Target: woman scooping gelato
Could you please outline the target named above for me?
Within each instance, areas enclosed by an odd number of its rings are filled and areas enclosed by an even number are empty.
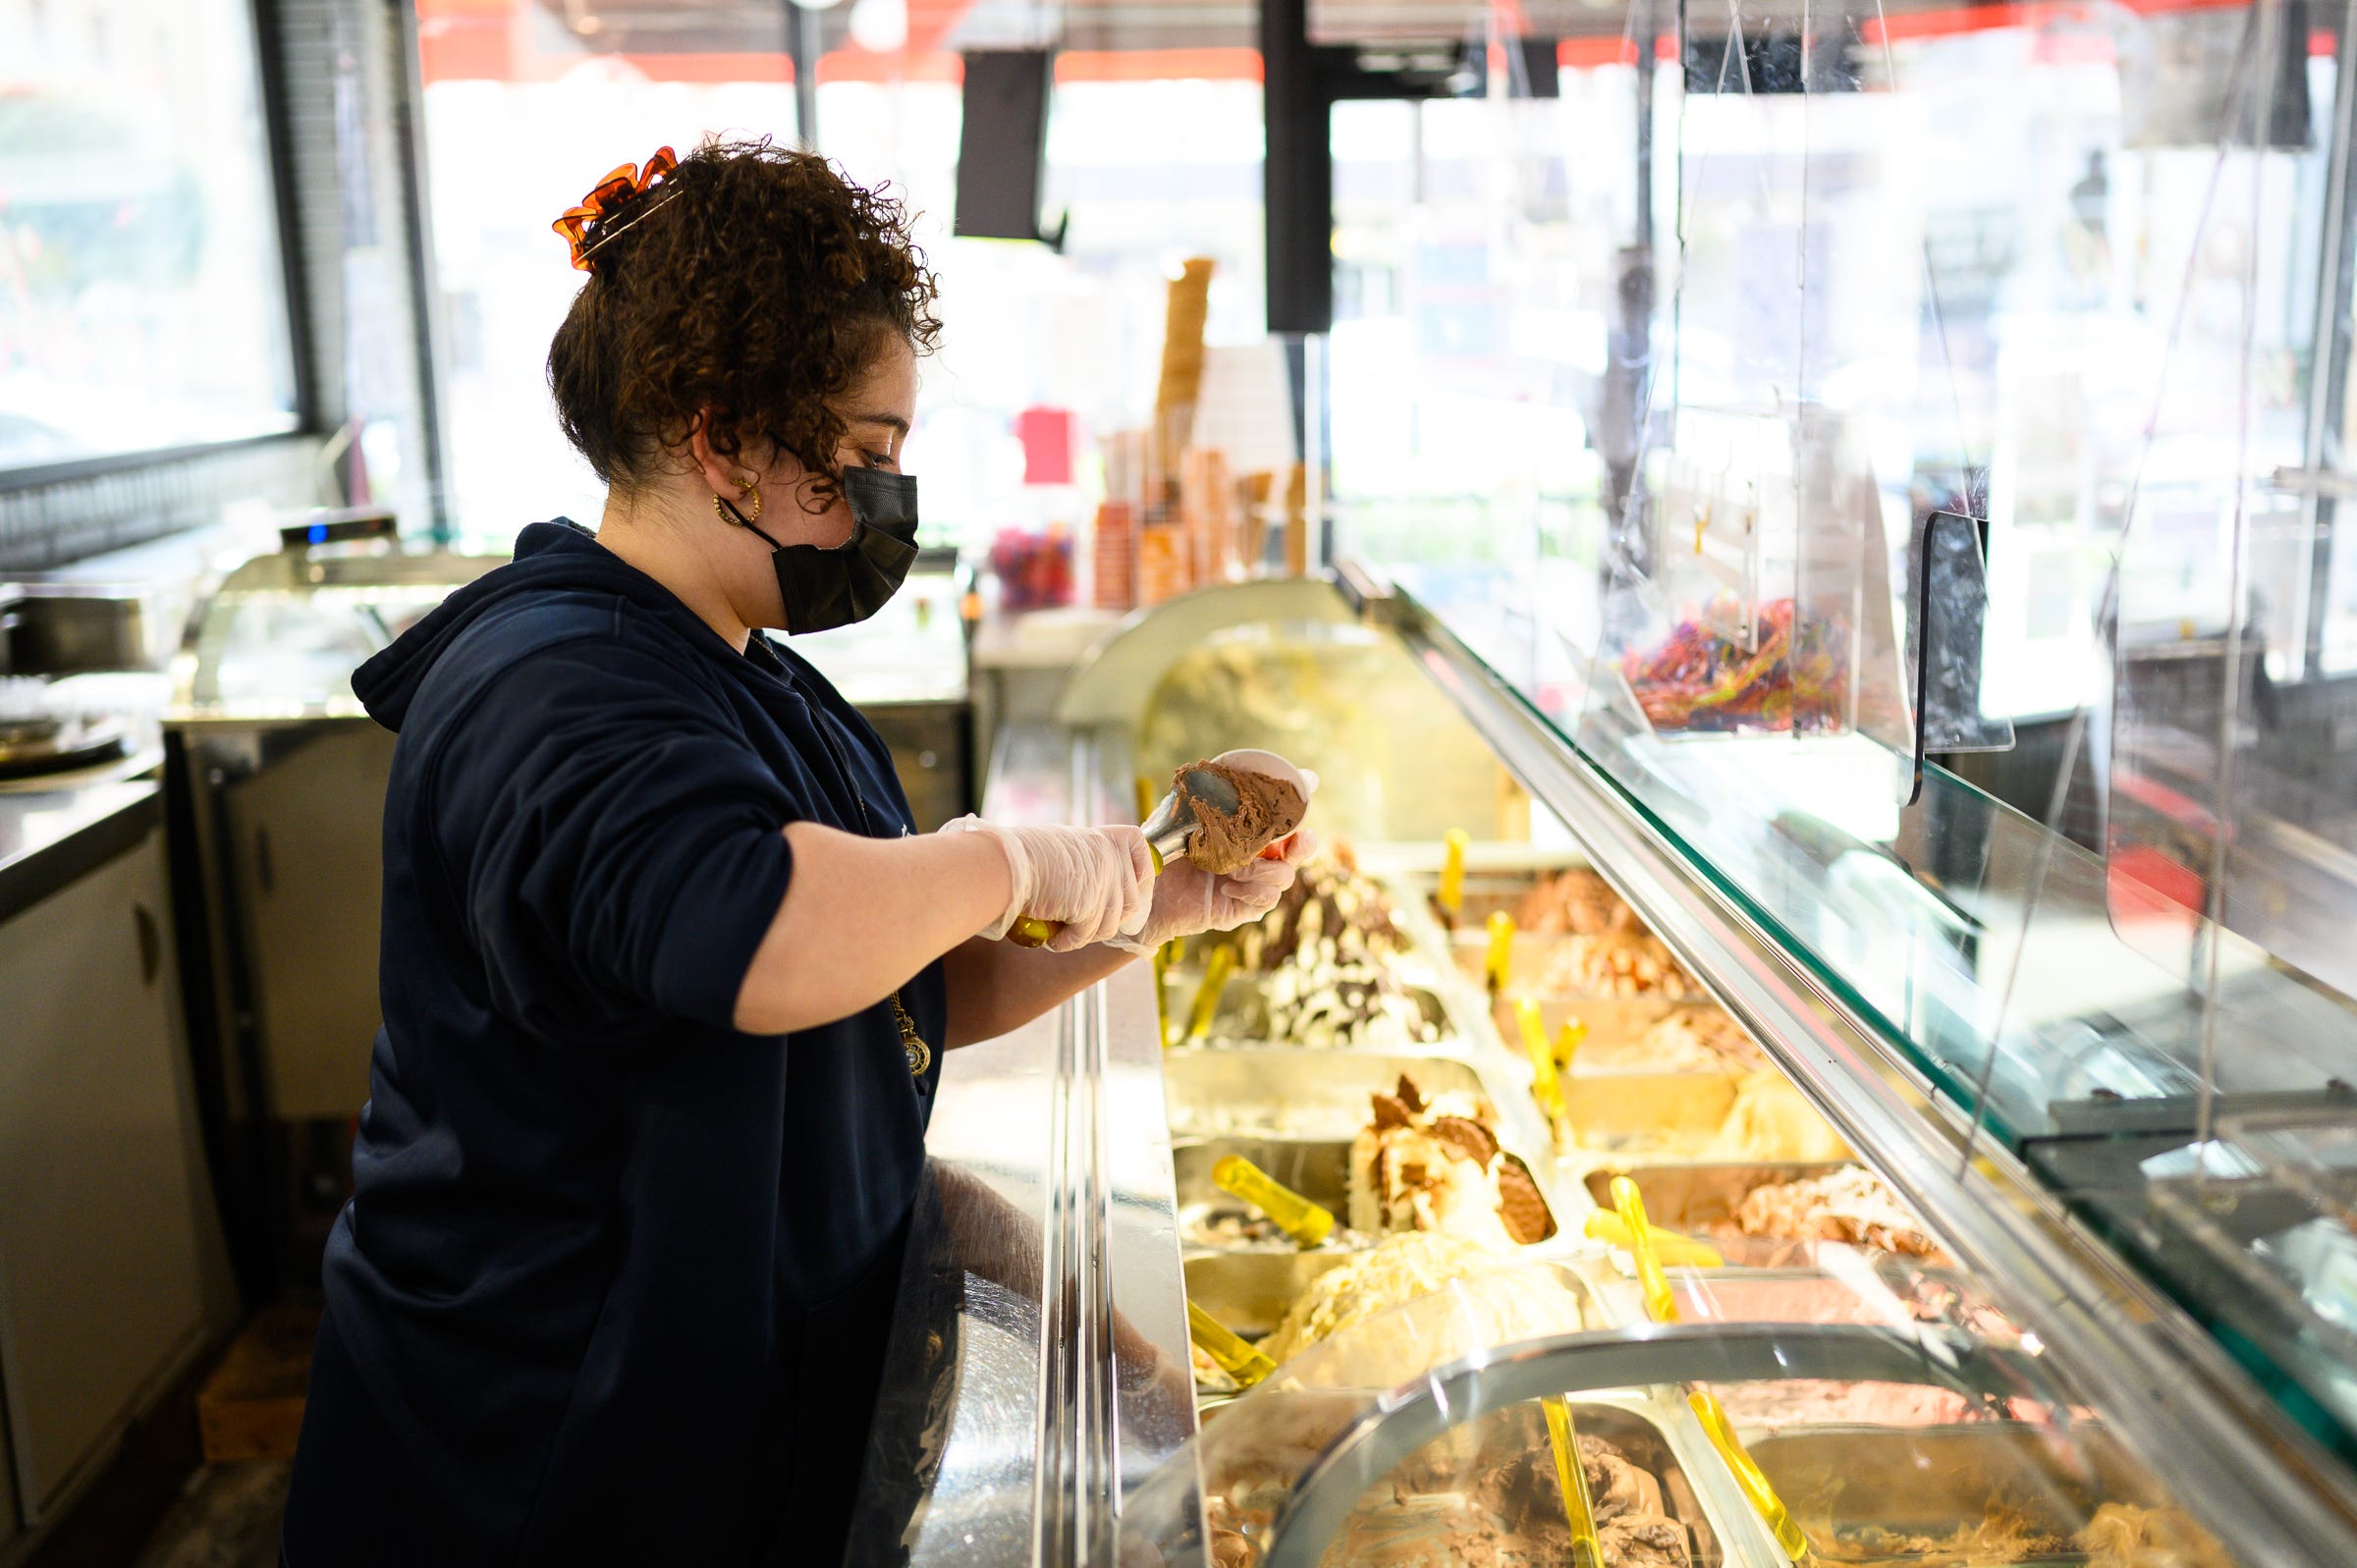
[[[282,1541],[291,1566],[839,1561],[861,1462],[942,1052],[1007,1032],[1173,936],[1239,924],[1274,904],[1307,842],[1219,877],[1176,857],[1161,878],[1139,828],[1013,827],[968,818],[919,837],[883,740],[809,664],[763,632],[813,633],[872,616],[915,558],[916,480],[901,471],[921,355],[936,342],[935,286],[899,206],[803,153],[726,143],[618,171],[560,224],[586,277],[548,353],[558,420],[609,491],[595,533],[561,519],[524,528],[512,563],[464,589],[356,674],[355,691],[398,739],[385,810],[381,1008],[349,1202],[327,1247],[324,1316]],[[1061,929],[1043,949],[999,940],[1024,918]]]

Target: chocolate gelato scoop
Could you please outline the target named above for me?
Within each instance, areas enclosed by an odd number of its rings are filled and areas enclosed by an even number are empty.
[[[1233,874],[1253,859],[1263,848],[1296,830],[1307,811],[1307,794],[1296,773],[1272,754],[1232,752],[1183,766],[1174,775],[1172,796],[1180,822],[1189,823],[1182,850],[1192,865],[1216,875]],[[1285,768],[1283,773],[1253,764],[1263,756]]]
[[[1173,788],[1141,824],[1158,874],[1173,855],[1182,853],[1191,864],[1213,875],[1233,875],[1269,845],[1294,832],[1304,816],[1315,780],[1273,752],[1242,748],[1185,765],[1175,773]],[[1008,937],[1020,946],[1043,947],[1063,929],[1062,923],[1027,914],[1013,924]]]

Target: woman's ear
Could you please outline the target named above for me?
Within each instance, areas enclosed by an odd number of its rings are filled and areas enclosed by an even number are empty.
[[[699,411],[689,430],[687,449],[694,465],[717,496],[736,496],[741,489],[740,481],[749,476],[749,471],[743,463],[726,459],[715,452],[708,438],[713,410],[707,407]]]

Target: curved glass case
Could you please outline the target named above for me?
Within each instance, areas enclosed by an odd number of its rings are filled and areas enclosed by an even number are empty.
[[[1557,1335],[1439,1361],[1394,1383],[1375,1379],[1460,1343],[1459,1321],[1482,1314],[1484,1298],[1550,1287],[1528,1268],[1463,1281],[1363,1323],[1212,1418],[1192,1446],[1204,1503],[1198,1528],[1180,1466],[1170,1469],[1171,1497],[1149,1488],[1124,1520],[1124,1547],[1235,1568],[1463,1562],[1614,1564],[1657,1568],[1807,1562],[1938,1568],[2033,1562],[2110,1568],[2219,1568],[2242,1560],[2137,1461],[2131,1441],[2077,1398],[2032,1345],[1999,1342],[1939,1325],[1788,1322],[1643,1327]]]
[[[2019,1150],[2122,1148],[2125,1138],[1976,1133],[1969,1076],[1947,1094],[1875,1000],[1918,1020],[1941,971],[1981,983],[1969,943],[1908,959],[1939,897],[1890,855],[1806,836],[1821,875],[1765,884],[1794,910],[1833,909],[1878,946],[1838,966],[1766,914],[1750,869],[1709,846],[1784,830],[1741,820],[1742,789],[1786,788],[1828,822],[1863,805],[1904,822],[1892,751],[1848,717],[1823,734],[1735,730],[1672,737],[1632,723],[1624,755],[1606,759],[1578,723],[1547,718],[1421,605],[1356,585],[1262,582],[1198,592],[1136,619],[1093,651],[1033,769],[1062,782],[991,798],[1060,798],[1078,820],[1165,783],[1173,762],[1282,734],[1327,776],[1311,814],[1329,844],[1267,917],[1170,948],[1070,1005],[1004,1104],[1049,1118],[1042,1157],[995,1111],[954,1148],[972,1174],[1008,1186],[1018,1211],[980,1256],[924,1243],[886,1395],[909,1420],[880,1427],[870,1473],[888,1479],[854,1560],[951,1561],[965,1532],[1026,1542],[1035,1562],[1572,1563],[1586,1539],[1562,1500],[1586,1477],[1598,1563],[2195,1564],[2347,1560],[2357,1541],[2347,1474],[2210,1339],[2033,1183]],[[2032,1040],[2021,1058],[2099,1108],[2152,1109],[2122,1090],[2136,1048],[2054,1060]],[[2336,1252],[2303,1239],[2274,1250],[2292,1272],[2251,1303],[2277,1308],[2328,1296]],[[1887,790],[1839,795],[1811,774],[1817,745],[1878,758]],[[1639,757],[1683,786],[1727,778],[1673,821],[1617,770]],[[1998,842],[2052,843],[2031,821],[1977,796]],[[2336,1149],[2309,1143],[2300,1190],[2333,1201]],[[1168,1340],[1131,1352],[1182,1321],[1193,1344],[1186,1375]],[[2290,1110],[2234,1105],[2221,1132]],[[2273,1159],[2291,1172],[2296,1140],[2271,1121]],[[1036,1368],[986,1358],[1036,1342]],[[1168,1419],[1189,1389],[1196,1436]]]
[[[1429,509],[1405,549],[1397,514],[1414,500],[1366,477],[1342,485],[1338,522],[1428,611],[1438,660],[1477,668],[1818,991],[1927,1097],[2026,1168],[2203,1322],[2309,1433],[2357,1459],[2357,1370],[2340,1320],[2346,1230],[2335,1143],[2357,1124],[2357,548],[2336,515],[2345,499],[2357,93],[2345,89],[2357,23],[2280,0],[2090,13],[1736,5],[1710,15],[1633,4],[1621,45],[1566,61],[1557,102],[1508,93],[1478,109],[1498,134],[1482,273],[1499,308],[1528,322],[1588,320],[1604,351],[1592,366],[1536,330],[1501,349],[1521,430],[1535,386],[1595,460],[1566,481],[1556,446],[1537,442],[1478,511]],[[1586,225],[1615,242],[1569,282],[1512,260]],[[1398,374],[1336,391],[1336,421],[1407,406],[1420,380]],[[1444,222],[1445,192],[1386,219],[1410,235]],[[1616,122],[1626,158],[1597,157],[1597,117]]]

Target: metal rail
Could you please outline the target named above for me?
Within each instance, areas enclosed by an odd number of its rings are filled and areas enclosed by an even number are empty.
[[[1720,893],[1596,765],[1572,747],[1420,609],[1401,618],[1404,643],[1523,785],[1560,816],[1603,875],[1679,957],[1754,1034],[1851,1144],[1935,1224],[1962,1264],[1984,1282],[1996,1303],[2054,1352],[2048,1363],[2107,1417],[2114,1435],[2204,1522],[2233,1541],[2237,1557],[2252,1564],[2357,1563],[2357,1487],[2347,1471],[2299,1430],[2199,1325],[2078,1225],[2010,1154],[1982,1144],[1967,1172],[1958,1163],[1970,1118],[1918,1072],[1871,1020],[1857,1015],[1738,904]]]
[[[1119,1484],[1113,1285],[1106,1264],[1112,1222],[1104,1090],[1108,1062],[1105,987],[1101,982],[1068,1000],[1061,1009],[1047,1177],[1047,1221],[1044,1234],[1037,1445],[1034,1475],[1032,1562],[1040,1568],[1109,1562],[1113,1559]],[[1072,742],[1068,816],[1077,823],[1097,816],[1097,748],[1089,731],[1080,731]]]

